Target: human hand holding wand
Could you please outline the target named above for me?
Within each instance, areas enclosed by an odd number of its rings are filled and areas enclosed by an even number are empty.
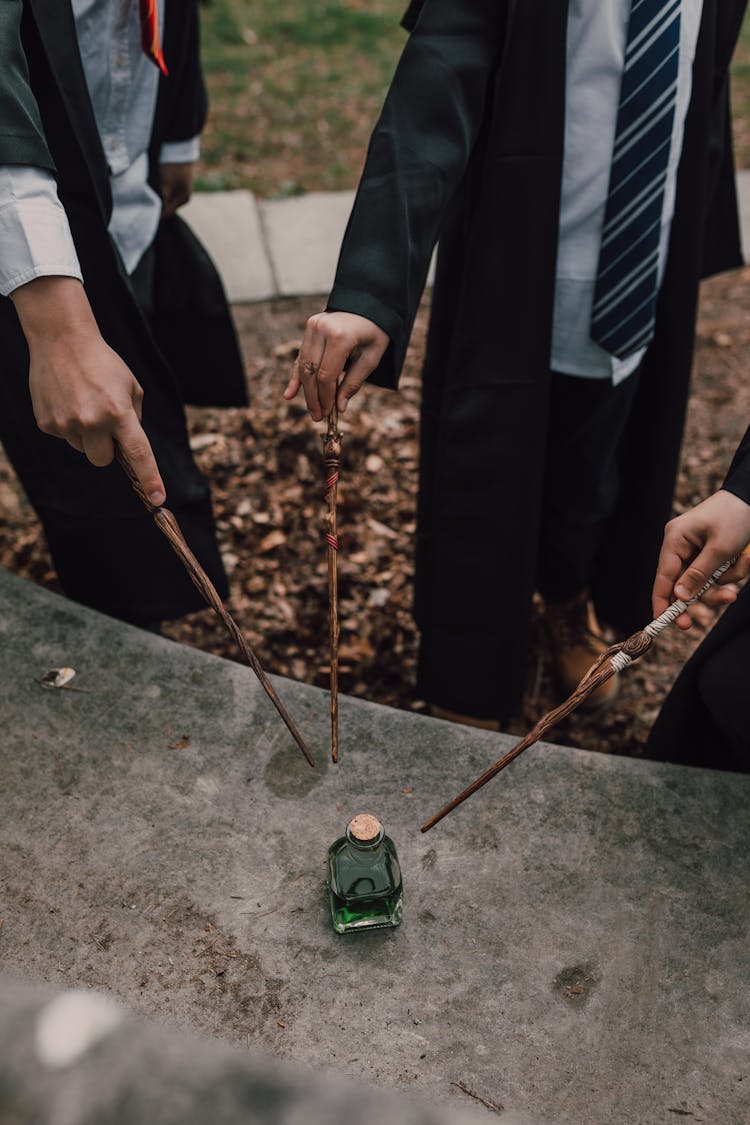
[[[556,708],[546,714],[523,739],[422,826],[421,831],[425,833],[486,784],[525,750],[538,741],[563,718],[576,709],[582,701],[601,685],[647,652],[658,634],[673,622],[685,617],[687,611],[706,591],[710,589],[737,563],[737,555],[720,566],[694,595],[687,600],[676,599],[644,629],[635,633],[624,642],[614,645],[598,657],[569,698]]]

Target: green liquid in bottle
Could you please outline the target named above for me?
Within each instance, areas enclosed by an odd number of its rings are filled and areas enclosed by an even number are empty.
[[[327,880],[332,920],[335,930],[340,933],[371,928],[388,928],[398,926],[402,919],[403,907],[402,878],[395,846],[375,817],[363,814],[353,819],[347,827],[345,835],[334,842],[328,852],[327,863]]]

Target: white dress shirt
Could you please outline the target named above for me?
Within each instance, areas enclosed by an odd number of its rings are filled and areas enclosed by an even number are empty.
[[[161,213],[161,200],[148,183],[148,150],[158,93],[159,71],[142,50],[138,0],[72,0],[81,58],[100,136],[110,171],[113,207],[109,229],[128,273],[132,272],[155,237]],[[38,276],[62,275],[83,279],[65,214],[57,196],[54,175],[39,168],[0,165],[0,293],[5,294]],[[199,138],[161,146],[161,163],[188,163],[199,156]],[[162,34],[164,5],[159,6],[159,16]]]
[[[554,371],[587,377],[610,378],[615,385],[638,368],[646,349],[623,360],[613,357],[590,338],[590,321],[615,134],[631,0],[570,0],[568,14],[565,139],[551,358],[551,367]],[[674,209],[677,171],[681,154],[684,126],[692,88],[692,69],[704,0],[681,0],[681,38],[675,115],[665,190],[658,271],[659,285],[663,276]]]

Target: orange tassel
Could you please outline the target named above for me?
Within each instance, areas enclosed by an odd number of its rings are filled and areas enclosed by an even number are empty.
[[[164,59],[160,42],[157,5],[157,0],[140,0],[141,39],[144,52],[159,68],[164,75],[168,75],[167,67]]]

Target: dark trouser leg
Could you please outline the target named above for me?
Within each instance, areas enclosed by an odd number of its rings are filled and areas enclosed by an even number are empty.
[[[152,322],[155,310],[155,270],[156,256],[153,243],[144,254],[130,277],[130,283],[141,311],[148,322]]]
[[[712,719],[723,745],[705,747],[706,756],[716,767],[750,772],[750,693],[748,689],[748,674],[750,670],[750,632],[744,632],[729,641],[707,659],[698,677],[698,692]]]
[[[608,379],[592,379],[552,373],[537,582],[538,589],[549,604],[559,604],[573,599],[591,584],[594,561],[607,520],[615,506],[619,484],[619,444],[636,392],[639,375],[637,371],[616,387]]]
[[[426,387],[423,405],[416,613],[420,634],[417,692],[425,701],[456,713],[502,722],[518,710],[525,682],[537,541],[537,528],[544,448],[546,386],[518,384],[477,386],[447,397],[447,404],[432,405],[432,388]],[[512,417],[516,424],[509,435],[503,417]]]

